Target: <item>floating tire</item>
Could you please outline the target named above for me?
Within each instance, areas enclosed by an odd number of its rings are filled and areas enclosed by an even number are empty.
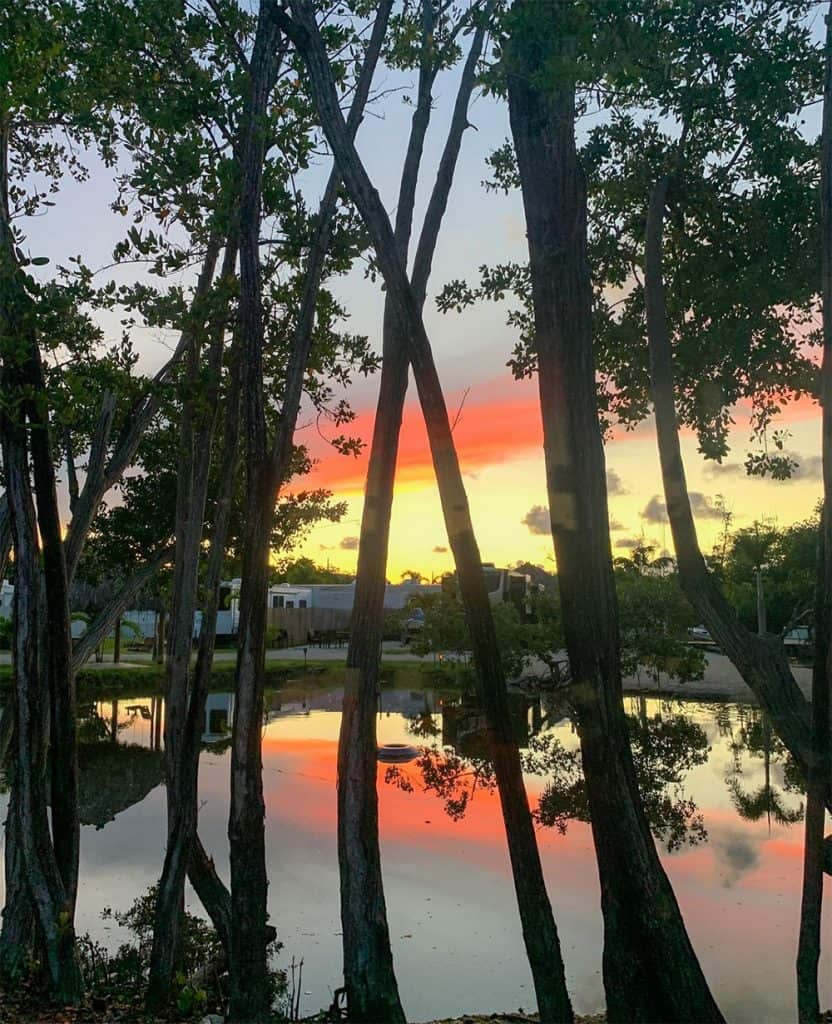
[[[413,746],[408,744],[394,743],[379,745],[377,753],[378,760],[383,763],[405,763],[414,760],[418,757],[418,750]]]

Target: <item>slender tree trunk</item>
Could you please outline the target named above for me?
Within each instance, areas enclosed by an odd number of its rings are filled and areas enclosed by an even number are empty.
[[[191,667],[199,569],[210,469],[210,462],[222,365],[226,316],[224,310],[214,310],[206,363],[208,381],[204,390],[199,387],[201,349],[199,342],[203,332],[196,324],[191,332],[192,342],[185,360],[186,395],[180,426],[180,459],[177,488],[172,614],[168,651],[165,732],[166,785],[168,828],[165,860],[157,891],[147,1005],[150,1012],[158,1012],[170,1001],[184,902],[184,883],[197,823],[197,804],[199,747],[188,742],[189,707],[194,698]],[[219,284],[227,290],[236,273],[236,239],[228,239]],[[213,274],[215,260],[203,263],[203,273]]]
[[[762,573],[762,568],[758,566],[755,571],[756,597],[757,629],[758,636],[765,637],[767,633],[767,618]]]
[[[308,1],[292,0],[293,20],[281,19],[305,59],[321,122],[346,184],[370,234],[402,333],[408,338],[413,368],[431,447],[450,544],[454,554],[462,596],[471,633],[479,695],[485,709],[522,922],[542,1020],[572,1020],[572,1011],[566,988],[559,943],[545,889],[535,835],[522,778],[519,755],[511,730],[505,685],[491,609],[447,411],[429,343],[419,312],[419,303],[410,286],[388,218],[348,136],[338,104],[326,52],[314,21],[314,8]]]
[[[244,365],[243,396],[247,489],[247,508],[243,534],[243,561],[231,763],[231,789],[229,823],[232,910],[230,960],[230,1017],[236,1021],[267,1021],[270,1011],[267,953],[267,888],[261,746],[268,567],[276,484],[267,446],[263,388],[263,332],[259,245],[262,175],[265,147],[262,124],[272,83],[278,32],[274,18],[275,0],[262,0],[249,70],[250,90],[242,120],[239,222],[240,238],[240,331]]]
[[[167,616],[165,608],[160,608],[157,613],[156,622],[156,639],[153,659],[156,664],[163,664],[165,657],[167,628],[166,627],[166,620]]]
[[[337,174],[329,178],[307,267],[303,299],[288,363],[281,414],[271,447],[267,450],[262,389],[262,319],[258,238],[260,183],[263,155],[257,128],[260,105],[265,107],[269,76],[268,59],[276,38],[276,5],[263,4],[251,63],[252,89],[244,134],[240,222],[241,285],[240,324],[245,360],[244,404],[249,502],[245,527],[232,752],[232,793],[229,823],[232,876],[232,1013],[257,1019],[268,1012],[265,945],[273,932],[266,926],[266,890],[261,763],[261,742],[268,564],[274,509],[278,489],[289,473],[293,437],[312,340],[315,310],[339,187]],[[381,4],[350,112],[351,131],[358,128],[384,35],[391,4]]]
[[[157,574],[160,568],[172,555],[172,547],[163,546],[149,556],[145,563],[138,568],[124,583],[120,590],[105,607],[100,610],[74,646],[72,658],[73,672],[77,672],[93,654],[113,628],[116,621],[125,611],[141,588]],[[159,627],[158,618],[155,627],[158,644],[158,633]]]
[[[823,350],[821,371],[822,447],[824,498],[819,541],[815,610],[815,649],[812,686],[812,712],[813,756],[809,765],[805,833],[803,886],[797,962],[798,1013],[801,1024],[816,1024],[820,1019],[818,968],[820,960],[823,888],[825,804],[832,776],[832,601],[832,6],[831,2],[827,14],[824,93],[821,146],[821,223]]]
[[[114,630],[114,640],[113,663],[118,665],[121,661],[121,637],[122,621],[121,616],[118,616],[115,621]]]
[[[385,303],[382,372],[365,493],[344,701],[339,741],[338,794],[338,831],[345,988],[350,1019],[358,1021],[404,1020],[397,989],[390,946],[378,841],[376,708],[379,679],[379,654],[383,631],[383,600],[398,443],[408,379],[407,339],[399,329],[390,299]],[[467,110],[485,30],[483,24],[477,28],[465,66],[437,182],[432,195],[414,270],[413,286],[423,306],[432,255],[453,178],[453,172],[467,120]],[[436,74],[436,52],[432,45],[434,16],[431,2],[423,5],[423,46],[417,99],[399,192],[394,233],[400,259],[406,263],[421,156],[431,110],[431,86]]]
[[[529,248],[549,509],[557,562],[566,643],[573,683],[570,694],[577,709],[582,758],[600,880],[605,933],[603,963],[608,1021],[722,1021],[687,935],[674,893],[658,858],[636,783],[623,706],[617,611],[610,544],[603,447],[598,419],[592,344],[592,295],[587,249],[587,211],[585,185],[574,142],[575,94],[573,85],[544,88],[535,84],[535,68],[573,56],[568,26],[553,4],[546,15],[522,0],[514,2],[512,37],[507,48],[509,115],[519,170]]]
[[[5,579],[5,576],[12,545],[12,538],[10,516],[7,498],[5,494],[0,497],[0,586]]]
[[[669,181],[665,176],[655,184],[651,192],[648,214],[645,249],[645,297],[652,394],[664,491],[682,589],[711,635],[738,671],[770,718],[776,731],[805,776],[812,757],[810,706],[796,684],[779,637],[759,637],[745,628],[706,565],[699,546],[689,498],[679,438],[675,405],[672,349],[668,325],[662,262],[664,218]]]

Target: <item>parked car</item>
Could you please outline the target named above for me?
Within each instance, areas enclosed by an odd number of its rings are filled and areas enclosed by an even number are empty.
[[[811,634],[808,627],[795,627],[783,636],[783,645],[788,655],[795,656],[806,657],[812,653],[813,646]]]

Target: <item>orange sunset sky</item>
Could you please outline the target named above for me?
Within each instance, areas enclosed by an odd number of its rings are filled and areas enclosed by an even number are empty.
[[[546,505],[540,414],[535,381],[515,382],[508,372],[476,385],[466,397],[454,430],[483,559],[505,565],[525,559],[553,568],[551,539],[540,507]],[[721,494],[737,529],[759,519],[773,520],[783,527],[810,514],[820,496],[818,407],[807,399],[789,405],[782,419],[791,434],[788,447],[802,463],[793,480],[780,482],[748,478],[742,465],[749,438],[748,420],[741,409],[735,410],[731,457],[720,467],[699,456],[695,437],[687,432],[682,440],[690,489],[695,493],[694,506],[703,549],[708,552],[723,525],[713,506]],[[429,576],[452,568],[426,436],[415,391],[411,386],[403,427],[387,578],[395,581],[405,569],[417,569]],[[610,512],[614,554],[627,554],[627,544],[643,536],[658,549],[673,549],[669,529],[652,499],[662,493],[653,423],[649,420],[632,432],[617,431],[606,447]],[[309,483],[329,488],[350,505],[343,524],[327,524],[313,530],[298,550],[316,560],[350,571],[355,569],[368,447],[360,458],[339,456],[319,438],[298,434],[319,460]],[[370,440],[375,409],[370,404],[360,410],[351,432]],[[446,395],[452,418],[458,409],[464,392],[457,390]]]

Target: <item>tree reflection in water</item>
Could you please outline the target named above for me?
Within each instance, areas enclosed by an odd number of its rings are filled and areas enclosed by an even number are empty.
[[[708,839],[703,817],[694,801],[684,791],[685,774],[707,760],[710,750],[705,730],[673,705],[665,704],[649,715],[645,698],[637,699],[638,713],[626,716],[636,772],[652,834],[670,851]],[[423,746],[417,759],[410,764],[387,766],[384,781],[407,793],[417,789],[435,794],[452,820],[460,820],[479,791],[493,792],[495,785],[491,763],[487,756],[484,720],[478,705],[468,696],[457,702],[443,702],[440,725],[428,710],[409,727],[414,735],[432,738],[442,734],[442,748]],[[512,700],[513,721],[525,773],[546,779],[535,814],[539,823],[565,833],[571,820],[589,821],[586,789],[578,750],[567,747],[551,726],[560,720],[573,718],[567,703],[524,697]]]
[[[736,731],[731,730],[732,765],[726,780],[733,804],[738,814],[745,820],[758,821],[765,816],[770,830],[772,822],[782,825],[794,824],[802,820],[804,815],[803,801],[797,806],[788,807],[784,794],[803,793],[806,784],[783,744],[774,732],[769,717],[757,709],[740,706]],[[763,782],[758,788],[748,791],[741,786],[738,776],[743,775],[743,761],[749,758],[761,759],[763,764]],[[775,766],[782,769],[783,783],[782,790],[772,782],[772,770]]]

